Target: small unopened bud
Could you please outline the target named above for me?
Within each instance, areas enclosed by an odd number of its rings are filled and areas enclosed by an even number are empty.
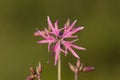
[[[85,72],[89,72],[95,70],[95,69],[96,68],[92,67],[87,66],[89,67],[84,67],[83,70]]]
[[[67,19],[67,20],[66,24],[65,24],[67,28],[70,26],[70,19]]]
[[[32,76],[28,76],[25,80],[33,80],[34,78]]]
[[[30,67],[30,69],[31,75],[37,74],[36,73],[36,72],[33,67]]]
[[[39,64],[37,68],[36,67],[37,74],[40,74],[42,71],[42,67],[40,61]]]
[[[42,68],[40,61],[39,64],[36,68],[36,70],[32,67],[30,67],[30,69],[31,75],[26,78],[26,80],[35,80],[33,79],[41,80],[41,76]]]
[[[79,70],[80,71],[82,71],[83,67],[83,63],[81,63]]]
[[[76,65],[77,68],[80,68],[81,65],[80,60],[81,59],[78,59]]]
[[[70,63],[68,63],[70,68],[74,73],[75,71],[75,67]]]

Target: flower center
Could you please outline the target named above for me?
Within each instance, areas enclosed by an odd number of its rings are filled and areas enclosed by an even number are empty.
[[[59,32],[59,37],[58,35],[57,40],[61,41],[62,39],[63,32]]]
[[[63,34],[63,32],[59,32],[59,36],[62,36]]]

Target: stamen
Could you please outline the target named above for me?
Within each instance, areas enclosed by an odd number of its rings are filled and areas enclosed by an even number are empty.
[[[63,34],[63,32],[59,32],[59,35],[62,36]]]
[[[61,49],[63,46],[63,44],[60,44]]]

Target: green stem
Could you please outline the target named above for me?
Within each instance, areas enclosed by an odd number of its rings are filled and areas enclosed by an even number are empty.
[[[75,72],[74,80],[77,80],[78,78],[78,74],[76,73]]]
[[[58,80],[61,80],[61,59],[59,54],[58,65]]]

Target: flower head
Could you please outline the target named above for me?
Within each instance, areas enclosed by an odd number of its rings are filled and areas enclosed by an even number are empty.
[[[73,34],[78,33],[76,32],[80,31],[85,27],[76,27],[78,28],[74,27],[74,26],[77,21],[76,19],[71,25],[69,19],[66,24],[65,24],[63,28],[58,28],[58,19],[53,25],[49,17],[47,17],[48,27],[48,29],[45,28],[44,31],[41,31],[37,29],[37,32],[34,33],[35,36],[40,36],[44,38],[44,40],[42,40],[38,41],[38,44],[41,44],[48,43],[48,50],[49,52],[52,48],[52,50],[55,56],[55,60],[54,64],[56,65],[58,60],[58,58],[61,52],[65,54],[65,56],[68,52],[68,49],[76,58],[80,58],[79,57],[75,51],[74,52],[73,48],[80,50],[85,50],[85,48],[78,46],[74,44],[72,44],[78,40],[78,39],[75,38],[79,37]],[[66,40],[66,39],[70,38],[74,39],[75,40],[70,41]],[[51,44],[54,44],[52,47]]]

